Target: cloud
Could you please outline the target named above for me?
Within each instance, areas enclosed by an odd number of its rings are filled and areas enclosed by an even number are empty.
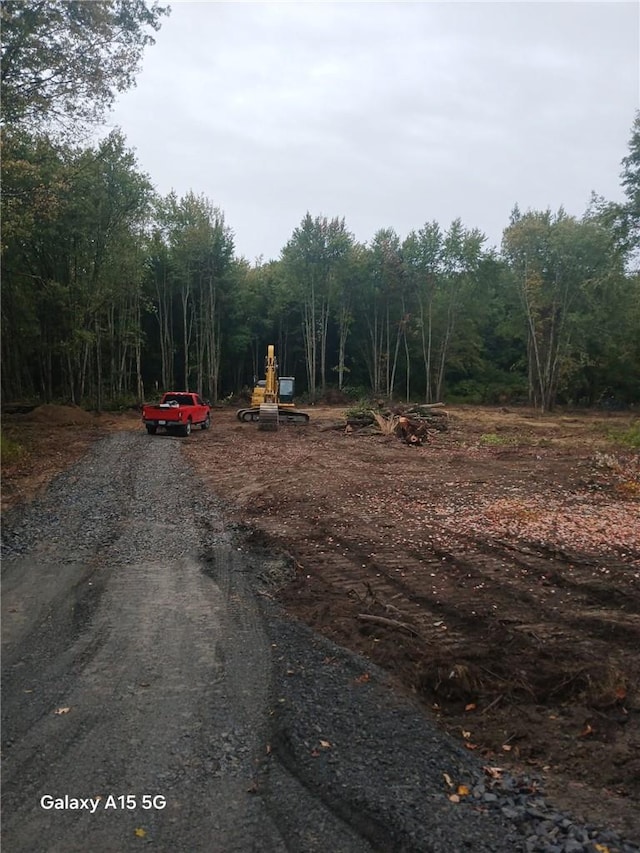
[[[237,249],[246,256],[276,256],[305,213],[345,216],[359,240],[370,240],[379,227],[392,226],[402,235],[435,217],[445,226],[458,215],[468,227],[481,227],[496,244],[515,201],[523,208],[565,205],[570,212],[582,214],[592,189],[618,198],[620,162],[625,153],[634,112],[639,104],[639,12],[636,3],[218,3],[178,2],[146,55],[137,88],[121,97],[113,114],[160,191],[201,191],[223,210],[236,233]]]

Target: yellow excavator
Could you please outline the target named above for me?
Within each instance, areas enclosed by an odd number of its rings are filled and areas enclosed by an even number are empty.
[[[258,422],[258,430],[277,430],[280,422],[299,423],[308,423],[309,415],[305,412],[295,409],[294,396],[295,381],[294,377],[279,377],[274,345],[269,345],[265,362],[265,380],[259,380],[253,390],[250,407],[238,410],[237,417],[241,422]]]

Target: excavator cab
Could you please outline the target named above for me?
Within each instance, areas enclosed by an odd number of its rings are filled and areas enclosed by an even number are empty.
[[[279,382],[279,402],[282,404],[294,404],[295,380],[293,377],[280,377]]]

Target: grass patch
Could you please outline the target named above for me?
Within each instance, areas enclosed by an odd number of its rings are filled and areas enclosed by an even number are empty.
[[[3,434],[0,434],[0,453],[3,466],[4,465],[18,463],[26,454],[26,450],[24,446]]]
[[[610,434],[610,437],[613,442],[632,448],[640,448],[640,423],[635,423],[627,430],[621,433]]]
[[[485,433],[480,436],[479,443],[483,446],[498,446],[513,445],[518,443],[516,438],[512,436],[500,435],[496,433]]]

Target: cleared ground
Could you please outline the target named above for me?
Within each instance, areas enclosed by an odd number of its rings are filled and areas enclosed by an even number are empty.
[[[253,424],[238,424],[233,410],[216,410],[211,431],[193,433],[189,439],[156,436],[148,441],[179,441],[208,486],[226,501],[229,518],[246,530],[254,542],[288,554],[296,569],[296,579],[278,593],[288,610],[334,641],[363,653],[396,675],[399,690],[413,691],[467,747],[496,765],[529,765],[546,777],[548,792],[579,816],[617,826],[636,839],[640,834],[637,804],[640,793],[640,468],[638,453],[623,443],[634,423],[629,414],[606,416],[563,414],[540,418],[525,410],[449,408],[449,430],[432,434],[424,447],[409,447],[394,437],[363,435],[327,429],[345,410],[315,407],[310,425],[261,434]],[[77,425],[44,426],[37,412],[5,418],[4,432],[14,433],[32,452],[4,469],[3,502],[10,504],[82,451],[93,434],[104,429],[141,428],[133,417],[91,418]]]

